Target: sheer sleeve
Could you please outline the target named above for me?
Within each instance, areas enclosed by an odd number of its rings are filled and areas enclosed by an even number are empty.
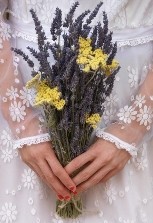
[[[153,70],[151,67],[144,81],[140,86],[137,91],[137,93],[133,96],[132,101],[127,105],[122,108],[120,108],[117,114],[118,120],[111,124],[107,127],[103,129],[100,125],[96,131],[96,137],[100,137],[113,143],[120,149],[124,149],[128,151],[132,156],[136,156],[139,148],[143,142],[147,141],[148,140],[152,137],[153,131]]]
[[[136,156],[144,145],[152,138],[153,134],[153,67],[152,63],[153,59],[152,42],[137,46],[134,48],[130,47],[125,49],[120,52],[119,56],[119,60],[121,63],[121,71],[117,78],[119,78],[114,85],[114,89],[108,100],[106,98],[105,109],[102,119],[96,131],[96,136],[112,142],[120,149],[124,149],[128,151],[132,156]],[[126,57],[128,57],[126,62],[125,59]]]
[[[0,106],[1,112],[3,117],[7,122],[11,130],[13,136],[14,142],[14,148],[20,148],[25,145],[37,144],[38,143],[51,140],[48,133],[46,129],[43,124],[43,118],[40,111],[32,107],[35,92],[26,88],[25,85],[23,75],[27,74],[21,74],[18,68],[19,58],[14,55],[11,50],[11,32],[10,27],[8,22],[7,24],[7,15],[4,13],[7,6],[7,1],[0,1]]]

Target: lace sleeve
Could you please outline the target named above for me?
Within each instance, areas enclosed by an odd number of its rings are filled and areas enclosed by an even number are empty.
[[[50,140],[49,134],[46,133],[46,129],[43,126],[43,119],[40,115],[41,112],[39,110],[32,108],[32,105],[35,91],[30,90],[25,88],[24,77],[27,74],[22,74],[18,68],[19,58],[14,55],[11,50],[11,32],[10,27],[4,15],[5,8],[7,7],[7,1],[0,1],[0,101],[1,107],[2,119],[6,120],[12,132],[14,140],[14,147],[19,148],[26,144],[26,145],[35,144],[46,141]]]
[[[148,140],[152,137],[153,129],[153,124],[152,126],[153,120],[153,70],[151,67],[144,81],[140,86],[137,91],[137,92],[132,98],[132,103],[131,101],[129,105],[126,105],[122,108],[120,108],[117,114],[118,119],[113,123],[109,125],[105,128],[98,127],[96,131],[96,136],[104,139],[116,144],[117,147],[126,150],[133,156],[137,155],[138,150],[142,143]]]

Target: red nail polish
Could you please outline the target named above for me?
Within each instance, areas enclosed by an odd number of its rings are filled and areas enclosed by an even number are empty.
[[[74,186],[73,186],[69,188],[70,191],[75,192],[75,190],[76,190]]]
[[[77,191],[72,192],[76,195],[78,194]]]
[[[60,200],[64,200],[64,197],[61,195],[57,195],[59,199]]]
[[[70,196],[68,196],[64,197],[64,199],[68,201],[72,198]]]

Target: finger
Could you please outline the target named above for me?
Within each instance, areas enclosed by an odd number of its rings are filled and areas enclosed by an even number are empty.
[[[106,166],[102,168],[98,171],[90,178],[86,181],[78,186],[77,188],[77,192],[79,193],[85,191],[90,188],[94,186],[100,182],[103,177],[111,171],[110,166]]]
[[[86,164],[94,159],[94,158],[90,152],[89,150],[88,152],[86,152],[77,157],[70,162],[65,168],[66,172],[70,175],[71,174],[78,169],[82,167]]]
[[[115,169],[111,171],[103,177],[103,178],[100,182],[104,183],[105,182],[107,181],[118,173],[118,171],[119,170]]]
[[[46,159],[55,176],[67,187],[67,189],[71,190],[73,192],[77,191],[76,190],[76,186],[75,184],[66,171],[59,162],[56,157],[57,156],[53,156],[53,154],[50,158],[49,156],[47,157],[46,158]]]
[[[57,194],[64,198],[67,198],[68,201],[71,197],[71,195],[69,191],[59,180],[53,173],[51,169],[46,160],[42,160],[44,161],[39,161],[38,165],[41,170],[42,174],[46,181],[48,185],[50,185],[55,190]]]
[[[87,180],[93,175],[100,169],[101,169],[103,164],[102,164],[101,160],[94,160],[93,162],[86,167],[73,178],[73,180],[76,185],[76,186],[82,183]]]

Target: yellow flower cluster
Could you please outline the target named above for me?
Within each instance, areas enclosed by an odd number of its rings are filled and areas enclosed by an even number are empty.
[[[98,113],[94,113],[96,114],[93,114],[90,116],[86,118],[86,123],[90,125],[94,128],[96,128],[98,123],[99,122],[101,118],[99,114]]]
[[[26,87],[29,88],[34,87],[36,90],[37,91],[35,99],[35,106],[42,105],[45,103],[47,103],[53,106],[58,110],[62,110],[65,104],[65,100],[63,99],[61,99],[61,92],[59,92],[57,87],[51,88],[47,85],[46,81],[39,81],[40,76],[36,75],[33,79],[28,82],[27,83]]]
[[[107,65],[106,63],[108,58],[108,55],[104,53],[103,52],[100,48],[96,49],[97,50],[92,50],[91,43],[91,39],[87,38],[87,39],[80,37],[79,40],[79,54],[77,60],[77,62],[78,64],[83,66],[83,71],[87,73],[90,71],[95,71],[99,69],[100,69],[107,74],[105,75],[110,75],[119,65],[119,63],[115,60],[113,60],[111,65]]]

